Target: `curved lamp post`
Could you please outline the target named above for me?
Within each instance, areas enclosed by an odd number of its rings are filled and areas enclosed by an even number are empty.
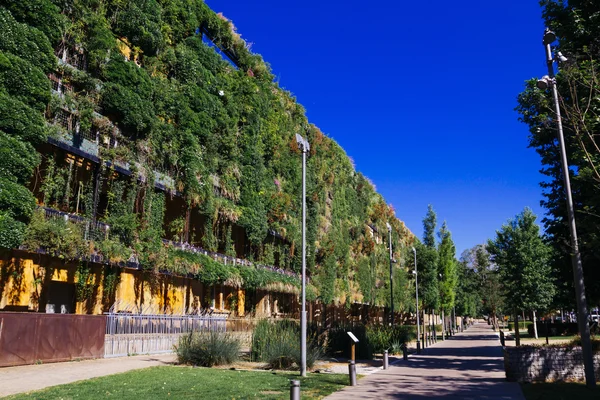
[[[552,88],[555,108],[563,176],[566,197],[567,201],[568,221],[571,239],[572,255],[572,265],[578,312],[577,318],[582,342],[582,350],[586,381],[587,387],[595,387],[594,369],[589,327],[587,323],[588,314],[581,255],[579,250],[570,180],[560,109],[557,86],[554,71],[554,61],[563,62],[568,60],[559,52],[553,58],[551,44],[557,39],[555,33],[546,28],[542,41],[546,51],[546,59],[548,71],[547,75],[538,80],[537,87],[544,90]]]

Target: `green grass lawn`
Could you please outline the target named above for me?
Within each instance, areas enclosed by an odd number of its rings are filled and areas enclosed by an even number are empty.
[[[583,383],[532,383],[528,384],[522,384],[521,387],[527,400],[596,400],[600,399],[600,386],[593,390],[588,389]]]
[[[289,399],[290,379],[300,379],[302,399],[319,399],[346,386],[348,382],[348,375],[311,373],[307,378],[300,378],[297,372],[243,371],[203,368],[167,366],[165,367],[155,367],[58,386],[34,392],[7,397],[9,399],[96,399],[102,398],[123,399],[179,399],[186,398],[209,399]]]

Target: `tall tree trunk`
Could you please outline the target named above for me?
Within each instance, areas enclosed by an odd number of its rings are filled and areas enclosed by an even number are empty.
[[[427,345],[426,323],[425,319],[426,313],[424,309],[422,311],[422,320],[421,318],[422,326],[422,339],[423,347],[424,349]]]
[[[517,311],[515,310],[514,314],[515,318],[515,342],[516,346],[520,346],[520,341],[519,322],[519,315]]]
[[[435,329],[436,317],[435,311],[433,308],[432,313],[432,321],[431,319],[432,324],[431,329],[432,327],[432,335],[433,343],[437,343],[437,334]]]
[[[442,309],[441,315],[442,325],[442,340],[445,340],[446,330],[446,323],[444,310]]]
[[[534,334],[535,339],[538,339],[538,333],[536,319],[536,310],[533,310],[532,313],[533,326]]]

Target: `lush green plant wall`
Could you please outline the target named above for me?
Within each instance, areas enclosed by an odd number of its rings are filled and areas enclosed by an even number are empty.
[[[411,287],[405,275],[404,250],[414,238],[365,177],[356,171],[342,148],[307,121],[304,110],[290,93],[278,87],[268,66],[259,55],[252,54],[231,23],[199,0],[32,0],[24,2],[0,0],[0,147],[4,153],[10,147],[10,157],[0,157],[0,247],[17,247],[22,241],[35,204],[32,194],[25,188],[40,157],[30,149],[44,140],[58,110],[71,110],[80,120],[80,132],[99,125],[107,132],[119,127],[119,147],[101,150],[100,157],[104,162],[99,180],[107,203],[104,210],[93,210],[93,180],[83,183],[76,211],[111,224],[111,235],[96,244],[97,250],[125,256],[133,249],[144,266],[158,271],[196,272],[181,266],[203,264],[170,254],[161,241],[168,231],[202,244],[206,249],[231,251],[231,226],[243,227],[250,246],[246,257],[264,262],[277,260],[280,266],[296,271],[300,270],[301,218],[301,156],[294,139],[296,132],[306,136],[311,144],[307,175],[308,217],[308,267],[318,295],[325,303],[358,301],[380,304],[390,304],[386,221],[393,226],[394,256],[400,260],[396,288]],[[66,168],[54,167],[53,155],[41,154],[46,160],[40,174],[46,181],[44,203],[74,210],[74,191],[61,189],[72,180]],[[151,185],[153,171],[161,171],[174,179],[175,189],[185,202],[179,217],[165,229],[165,209],[172,193],[157,193]],[[64,48],[85,58],[85,67],[76,68],[57,62],[52,50],[58,54]],[[47,73],[57,72],[73,89],[61,96],[51,95]],[[117,176],[111,166],[115,162],[127,162],[134,167],[130,178]],[[206,222],[203,227],[186,225],[189,215],[202,215]],[[249,286],[263,286],[268,279],[259,276],[243,278]],[[237,64],[230,63],[204,41],[209,38]],[[283,239],[274,247],[267,246],[270,229]]]

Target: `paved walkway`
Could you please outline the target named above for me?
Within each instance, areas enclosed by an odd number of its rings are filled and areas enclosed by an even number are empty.
[[[47,364],[0,368],[0,397],[7,396],[13,394],[37,390],[52,386],[103,376],[154,366],[172,364],[177,357],[171,353],[166,355],[151,355],[114,358]]]
[[[478,323],[464,332],[456,335],[448,340],[440,342],[424,350],[421,355],[411,355],[407,361],[401,361],[387,370],[378,372],[360,379],[356,387],[348,387],[325,398],[329,400],[366,399],[404,399],[481,400],[485,399],[496,400],[525,400],[518,384],[506,382],[504,370],[502,352],[498,337],[487,324]]]

